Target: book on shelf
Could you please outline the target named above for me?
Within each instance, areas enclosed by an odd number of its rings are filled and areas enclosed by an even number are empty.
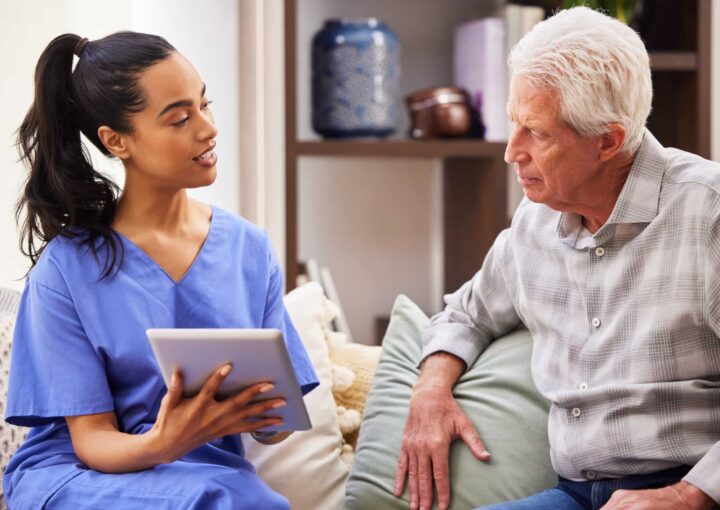
[[[473,108],[485,126],[485,140],[493,142],[503,142],[508,139],[510,132],[506,111],[509,84],[507,58],[512,47],[544,17],[544,10],[538,7],[509,4],[503,9],[502,15],[468,21],[457,26],[454,35],[454,61],[453,72],[455,85],[466,89],[470,95]]]
[[[504,17],[506,25],[506,52],[508,56],[516,44],[538,23],[544,19],[545,11],[542,7],[532,6],[525,6],[513,4],[507,4],[503,10]],[[512,128],[512,124],[507,119],[508,138]]]

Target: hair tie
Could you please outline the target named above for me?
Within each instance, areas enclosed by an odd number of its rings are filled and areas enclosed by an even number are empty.
[[[78,56],[78,58],[80,57],[85,47],[89,42],[88,38],[83,38],[79,40],[74,49],[74,54]]]

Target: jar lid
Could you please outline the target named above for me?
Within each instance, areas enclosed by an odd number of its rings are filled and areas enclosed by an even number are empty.
[[[325,26],[359,26],[366,27],[375,28],[383,24],[378,19],[373,17],[367,18],[348,18],[344,17],[342,18],[337,18],[329,19],[325,20]]]
[[[405,100],[409,108],[413,111],[418,111],[439,104],[469,104],[470,100],[469,95],[465,89],[458,87],[445,86],[447,87],[435,87],[414,92],[408,95]]]

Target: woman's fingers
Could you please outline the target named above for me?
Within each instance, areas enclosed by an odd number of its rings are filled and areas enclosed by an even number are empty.
[[[236,424],[230,434],[247,433],[256,431],[268,427],[283,425],[283,420],[279,418],[266,417],[264,418],[248,422],[241,422]]]
[[[232,369],[232,365],[228,363],[215,370],[205,383],[200,391],[198,395],[204,400],[207,401],[214,399],[219,388],[226,378]]]
[[[182,399],[182,376],[179,370],[176,370],[172,375],[169,387],[167,393],[163,399],[163,405],[168,410],[175,409]]]
[[[155,425],[161,427],[165,424],[169,413],[175,409],[180,403],[182,399],[182,377],[180,372],[177,369],[173,374],[166,393],[162,399],[156,420]]]
[[[263,382],[248,387],[227,400],[228,404],[236,408],[242,407],[246,405],[251,401],[255,399],[259,396],[270,391],[274,388],[273,384],[267,382]]]
[[[242,419],[252,418],[263,415],[268,411],[275,409],[279,409],[286,406],[286,403],[284,399],[278,398],[279,399],[274,399],[251,403],[252,404],[238,405],[237,403],[235,408],[238,416],[242,417]]]

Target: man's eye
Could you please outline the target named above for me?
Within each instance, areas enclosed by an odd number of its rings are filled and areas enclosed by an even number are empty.
[[[171,124],[174,126],[182,126],[186,124],[189,119],[189,117],[186,117],[181,120]]]

